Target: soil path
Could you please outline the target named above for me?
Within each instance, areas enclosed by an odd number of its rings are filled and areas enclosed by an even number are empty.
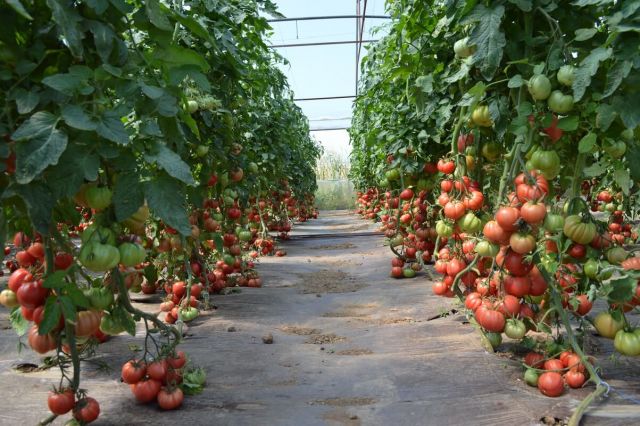
[[[369,234],[375,227],[343,212],[323,212],[320,219],[298,225],[291,240],[282,246],[288,251],[287,257],[262,259],[258,268],[266,285],[260,289],[243,288],[241,293],[213,297],[217,309],[194,320],[181,347],[208,372],[208,385],[202,394],[187,398],[182,410],[162,413],[154,406],[138,406],[126,386],[118,381],[119,367],[130,355],[129,345],[142,342],[129,336],[119,336],[101,347],[96,359],[111,367],[110,371],[86,364],[83,385],[100,401],[102,413],[97,425],[431,425],[525,425],[565,418],[590,389],[569,392],[557,399],[546,398],[521,382],[519,365],[505,353],[495,355],[483,351],[478,335],[461,314],[452,313],[453,301],[433,296],[424,275],[412,280],[393,280],[388,277],[390,257],[382,236]],[[0,424],[34,424],[46,415],[46,393],[58,375],[56,369],[22,373],[13,368],[20,363],[40,361],[31,351],[15,352],[16,340],[3,311],[0,326]],[[621,425],[640,424],[639,395],[640,370],[638,361],[623,360],[608,378],[627,399],[613,393],[608,403],[590,414],[583,424]],[[261,337],[271,333],[274,344],[264,344]],[[159,305],[140,305],[151,311]]]

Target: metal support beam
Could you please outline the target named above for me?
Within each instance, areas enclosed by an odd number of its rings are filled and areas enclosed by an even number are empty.
[[[274,48],[297,47],[314,46],[333,45],[348,44],[367,43],[376,42],[379,40],[359,40],[361,41],[353,40],[348,41],[344,41],[326,42],[302,43],[292,44],[270,45],[268,47]]]
[[[295,101],[309,101],[324,100],[343,99],[347,99],[354,98],[357,96],[353,95],[348,95],[344,96],[338,96],[318,97],[304,98],[300,98],[292,99]]]
[[[324,16],[298,17],[299,18],[285,18],[269,19],[268,22],[285,22],[298,21],[321,20],[344,19],[360,19],[364,16],[357,14],[359,15],[346,15]],[[366,18],[371,19],[391,19],[391,17],[386,15],[367,15]]]
[[[325,128],[310,129],[310,131],[314,132],[315,131],[329,131],[342,130],[346,130],[350,129],[350,126],[346,126],[344,127]]]

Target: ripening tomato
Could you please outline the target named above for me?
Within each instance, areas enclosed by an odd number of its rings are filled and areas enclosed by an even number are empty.
[[[533,264],[525,260],[522,254],[517,253],[510,249],[506,254],[504,258],[504,266],[512,275],[517,276],[524,276],[528,274],[531,270],[533,268]]]
[[[147,375],[151,378],[157,380],[162,381],[166,375],[167,371],[167,359],[160,359],[162,360],[157,360],[147,365]]]
[[[184,351],[180,351],[176,352],[175,357],[171,357],[167,358],[167,361],[170,367],[174,369],[179,369],[183,367],[186,363],[186,355]]]
[[[162,388],[159,392],[157,396],[158,405],[164,410],[172,410],[178,408],[182,405],[184,397],[183,391],[178,387],[172,389]]]
[[[78,400],[73,410],[73,415],[76,420],[83,422],[83,424],[91,423],[97,419],[100,413],[100,407],[97,401],[93,398],[89,397],[85,397],[85,398]]]
[[[577,388],[581,388],[584,384],[586,380],[585,374],[582,372],[574,370],[571,370],[564,374],[564,378],[568,386],[575,389]]]
[[[520,215],[524,221],[530,224],[539,224],[544,220],[547,213],[545,204],[541,203],[535,203],[528,201],[521,206],[520,211]]]
[[[68,389],[57,390],[49,392],[47,403],[49,408],[52,413],[57,415],[61,415],[65,414],[73,409],[75,405],[75,397],[74,393],[71,389],[67,388]]]
[[[146,372],[146,364],[142,361],[131,360],[122,365],[121,375],[123,382],[129,384],[133,384],[138,382],[145,376]]]
[[[161,386],[161,382],[157,380],[149,378],[146,378],[136,383],[131,385],[131,390],[136,400],[143,403],[147,403],[153,401],[157,396],[160,390]]]
[[[520,217],[520,212],[518,208],[507,206],[501,206],[497,211],[495,215],[495,220],[502,229],[506,231],[514,231],[518,229],[518,220]]]
[[[564,385],[562,375],[556,372],[548,371],[540,375],[538,381],[538,387],[541,393],[547,396],[551,397],[555,397],[559,396],[563,393],[564,389]]]

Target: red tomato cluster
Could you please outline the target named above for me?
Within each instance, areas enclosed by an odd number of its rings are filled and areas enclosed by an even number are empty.
[[[171,410],[179,408],[182,404],[184,397],[183,391],[178,386],[182,381],[183,368],[186,363],[186,354],[182,351],[178,351],[174,355],[163,359],[159,359],[149,362],[132,360],[128,361],[122,366],[121,375],[123,382],[129,384],[132,393],[137,401],[144,403],[149,403],[155,400],[162,410]]]

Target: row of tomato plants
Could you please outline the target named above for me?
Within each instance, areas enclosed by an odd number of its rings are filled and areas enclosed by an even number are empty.
[[[636,103],[627,103],[636,94],[637,54],[627,50],[639,37],[620,26],[638,17],[640,6],[595,2],[560,3],[539,0],[520,2],[464,2],[422,5],[391,1],[387,6],[394,19],[389,35],[371,49],[363,65],[362,94],[356,101],[351,132],[354,147],[351,176],[359,188],[357,211],[366,218],[380,221],[393,253],[391,275],[396,278],[412,277],[432,261],[438,278],[428,269],[435,295],[460,298],[482,331],[483,340],[493,348],[500,346],[503,334],[531,352],[523,360],[525,380],[548,396],[561,396],[566,385],[579,388],[590,381],[596,384],[595,392],[576,410],[571,421],[576,425],[589,402],[609,389],[586,351],[589,327],[594,326],[600,335],[614,340],[614,350],[625,356],[640,356],[640,331],[627,314],[640,306],[639,261],[629,250],[639,237],[629,221],[635,217],[638,172],[632,167],[640,152]],[[598,298],[608,307],[592,318],[589,314]]]
[[[312,199],[316,186],[314,168],[321,149],[310,137],[308,123],[295,103],[278,64],[283,60],[263,42],[269,30],[265,15],[279,15],[271,1],[126,2],[121,0],[82,2],[23,0],[0,5],[1,96],[0,143],[0,239],[7,242],[4,252],[8,280],[0,302],[11,309],[10,319],[19,336],[25,335],[29,346],[61,369],[61,379],[47,398],[51,415],[42,421],[43,425],[72,410],[71,424],[87,424],[99,417],[100,405],[81,385],[81,361],[90,358],[109,337],[125,332],[135,336],[137,325],[144,328],[143,351],[122,366],[121,377],[141,404],[156,401],[161,409],[178,409],[186,394],[199,393],[205,381],[205,371],[188,363],[186,354],[178,349],[184,325],[211,307],[210,296],[232,286],[260,287],[262,282],[254,267],[261,255],[286,255],[278,249],[274,235],[286,240],[293,221],[318,217]],[[160,316],[136,308],[131,302],[130,293],[165,293]]]

